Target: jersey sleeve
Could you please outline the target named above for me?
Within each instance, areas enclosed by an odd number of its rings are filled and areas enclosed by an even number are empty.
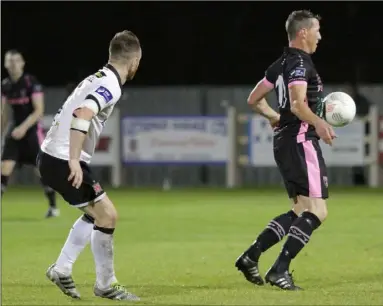
[[[262,80],[263,84],[270,88],[274,88],[277,77],[277,73],[275,72],[274,65],[272,65],[265,71],[265,75],[263,79]]]
[[[294,85],[302,85],[307,84],[310,67],[308,63],[301,59],[298,59],[294,61],[286,68],[288,88]]]
[[[1,96],[3,100],[5,98],[6,100],[8,93],[8,84],[7,79],[3,79],[5,80],[2,80],[1,87]]]
[[[105,82],[106,83],[101,83],[86,96],[85,99],[86,100],[81,106],[91,108],[97,114],[104,109],[116,103],[119,99],[121,95],[121,89],[119,88],[117,89],[113,84],[109,85]],[[89,102],[93,100],[97,107],[93,108]]]
[[[31,77],[31,90],[30,88],[31,97],[34,97],[43,95],[43,87],[41,83],[34,77]]]

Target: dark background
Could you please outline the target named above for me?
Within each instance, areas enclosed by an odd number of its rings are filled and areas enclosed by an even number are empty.
[[[116,32],[126,29],[132,30],[140,39],[143,50],[142,64],[132,85],[233,84],[254,84],[262,77],[265,69],[280,55],[287,40],[284,27],[286,18],[291,11],[299,9],[310,9],[323,17],[321,25],[323,39],[313,59],[325,83],[342,83],[348,81],[366,83],[374,83],[383,81],[378,66],[382,65],[383,44],[381,3],[377,2],[189,2],[2,2],[2,58],[7,49],[16,48],[24,54],[27,62],[26,70],[38,77],[45,86],[61,86],[84,77],[106,63],[108,56],[108,43]]]

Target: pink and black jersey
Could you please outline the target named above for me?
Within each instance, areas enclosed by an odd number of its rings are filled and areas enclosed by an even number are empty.
[[[23,74],[21,78],[18,81],[14,82],[9,78],[3,79],[2,84],[1,90],[2,96],[6,99],[6,103],[10,105],[12,109],[13,118],[12,122],[14,127],[20,125],[34,110],[32,103],[32,97],[36,95],[43,95],[43,88],[41,84],[34,76],[27,74]],[[38,128],[38,123],[29,129],[27,133],[34,132],[36,133]]]
[[[275,131],[275,140],[295,137],[298,142],[302,142],[308,139],[319,138],[315,131],[314,127],[302,121],[291,112],[291,102],[289,98],[289,93],[288,88],[295,84],[307,84],[307,91],[306,102],[312,111],[320,117],[323,117],[324,106],[323,99],[323,85],[321,80],[310,55],[302,50],[294,48],[286,47],[281,57],[272,64],[266,71],[263,83],[275,89],[278,100],[278,106],[281,117],[279,126]]]

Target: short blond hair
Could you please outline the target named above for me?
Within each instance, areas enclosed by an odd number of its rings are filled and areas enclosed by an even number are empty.
[[[109,49],[109,54],[111,59],[118,60],[128,60],[135,56],[137,52],[141,50],[140,42],[136,35],[132,32],[125,29],[124,31],[116,33],[110,42]]]

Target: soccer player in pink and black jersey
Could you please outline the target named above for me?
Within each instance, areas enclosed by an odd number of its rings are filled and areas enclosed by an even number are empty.
[[[44,111],[44,96],[42,86],[35,77],[24,72],[24,68],[25,62],[21,53],[16,50],[11,50],[5,53],[5,68],[7,69],[9,76],[2,80],[2,85],[1,89],[2,97],[2,137],[5,130],[5,137],[4,146],[1,158],[1,195],[3,195],[8,184],[8,180],[16,165],[21,166],[25,164],[36,166],[36,162],[37,156],[40,150],[40,145],[44,139],[44,133],[39,122],[43,115]],[[43,184],[44,191],[49,203],[49,208],[46,217],[55,217],[59,215],[59,210],[57,209],[55,193],[53,189]],[[11,107],[12,119],[10,126],[6,129],[8,121],[7,115],[8,113],[7,107]],[[35,173],[39,176],[37,168]]]

